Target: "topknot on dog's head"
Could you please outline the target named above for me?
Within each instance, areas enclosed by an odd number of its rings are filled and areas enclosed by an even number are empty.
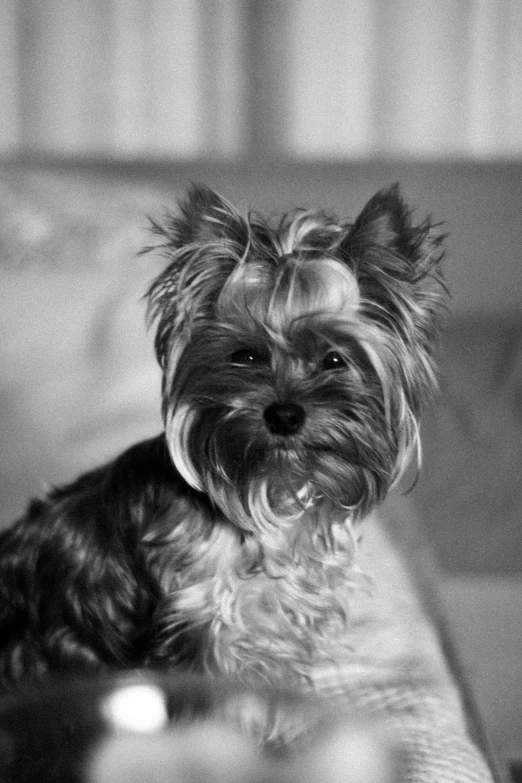
[[[178,214],[167,214],[163,223],[152,222],[152,230],[161,240],[154,248],[159,247],[170,263],[152,284],[147,294],[149,322],[157,321],[156,350],[161,367],[166,366],[173,343],[183,333],[188,340],[195,325],[214,319],[226,311],[232,315],[232,305],[269,324],[270,314],[276,318],[283,304],[295,312],[311,310],[317,297],[327,298],[320,279],[332,276],[332,261],[337,267],[337,280],[327,288],[330,297],[336,285],[354,290],[353,277],[336,258],[344,227],[327,213],[298,210],[283,216],[278,224],[272,225],[255,212],[243,216],[228,201],[204,186],[198,185],[190,188],[185,199],[180,204]],[[323,265],[319,274],[317,263],[320,259]]]

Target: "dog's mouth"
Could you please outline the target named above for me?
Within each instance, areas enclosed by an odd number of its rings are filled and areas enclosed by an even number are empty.
[[[286,453],[297,453],[301,450],[295,442],[281,441],[273,446],[273,450],[277,453],[277,452]]]
[[[277,483],[278,475],[286,481],[294,478],[300,480],[306,479],[313,482],[315,473],[319,466],[330,459],[334,453],[333,447],[322,444],[311,444],[293,439],[287,439],[271,446],[266,455],[262,469],[264,473]]]
[[[298,444],[285,443],[279,444],[274,448],[274,453],[284,458],[291,459],[298,462],[308,464],[311,468],[315,461],[323,455],[334,454],[334,448],[326,445],[306,444]]]
[[[288,440],[284,440],[273,445],[271,450],[273,454],[289,457],[294,457],[300,460],[305,460],[309,456],[332,452],[333,448],[327,445],[321,444],[310,444]]]

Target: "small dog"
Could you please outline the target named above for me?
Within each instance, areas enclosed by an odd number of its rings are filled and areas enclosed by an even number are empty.
[[[163,373],[163,434],[136,445],[108,464],[31,503],[25,516],[0,536],[0,676],[5,685],[58,672],[83,673],[106,669],[165,666],[226,676],[250,685],[263,681],[284,686],[308,682],[312,667],[345,643],[350,590],[357,580],[356,523],[384,498],[419,445],[419,414],[436,386],[433,355],[445,300],[445,286],[440,269],[443,236],[429,218],[415,226],[396,185],[374,196],[355,221],[340,220],[326,212],[294,211],[277,222],[238,213],[227,201],[203,186],[193,186],[176,216],[168,214],[163,225],[153,224],[158,248],[169,263],[148,291],[149,318],[157,326],[155,348]]]

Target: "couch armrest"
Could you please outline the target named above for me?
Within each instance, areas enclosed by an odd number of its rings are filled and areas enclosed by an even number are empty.
[[[414,509],[406,499],[393,495],[381,510],[362,524],[359,565],[368,579],[365,588],[355,591],[350,606],[350,653],[317,672],[316,681],[319,692],[330,699],[338,699],[343,705],[381,721],[391,732],[398,744],[408,781],[435,783],[470,781],[485,783],[502,779],[484,730],[469,685],[464,679],[455,648],[448,633],[436,585],[436,568],[428,547],[423,543]]]

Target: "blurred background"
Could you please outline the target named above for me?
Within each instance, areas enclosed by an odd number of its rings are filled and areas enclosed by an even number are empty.
[[[139,157],[180,158],[213,157],[232,159],[247,155],[277,154],[300,159],[358,159],[374,155],[434,158],[510,158],[522,155],[522,5],[517,0],[347,0],[133,0],[2,0],[0,7],[0,94],[3,108],[0,120],[0,150],[134,158]]]
[[[169,167],[205,161],[220,165],[231,197],[252,201],[250,185],[267,171],[267,162],[314,166],[326,185],[320,193],[305,187],[304,196],[322,204],[340,164],[353,164],[345,181],[357,176],[378,188],[400,178],[413,205],[426,208],[448,224],[456,262],[448,270],[456,311],[519,310],[522,287],[518,209],[521,184],[514,164],[522,166],[522,2],[514,0],[251,0],[0,0],[0,156],[121,164],[129,172],[144,164],[166,173]],[[325,204],[349,215],[371,191],[349,186],[343,203],[334,196]],[[235,188],[229,171],[245,162],[256,163],[255,173]],[[358,164],[395,162],[372,179]],[[506,229],[501,235],[486,230],[492,212]],[[286,195],[292,205],[303,190]],[[261,186],[252,195],[260,209]]]
[[[422,528],[438,558],[448,616],[496,747],[505,759],[522,759],[522,218],[522,1],[513,0],[88,0],[0,0],[0,428],[1,519],[5,525],[24,509],[27,496],[108,458],[137,438],[153,434],[159,426],[159,378],[143,323],[141,296],[154,271],[152,259],[136,261],[137,250],[148,241],[146,215],[160,216],[191,180],[203,180],[234,201],[270,211],[299,205],[326,207],[354,217],[374,191],[398,179],[411,206],[444,222],[449,230],[447,276],[454,300],[442,348],[441,397],[424,424],[424,471],[413,497]]]

